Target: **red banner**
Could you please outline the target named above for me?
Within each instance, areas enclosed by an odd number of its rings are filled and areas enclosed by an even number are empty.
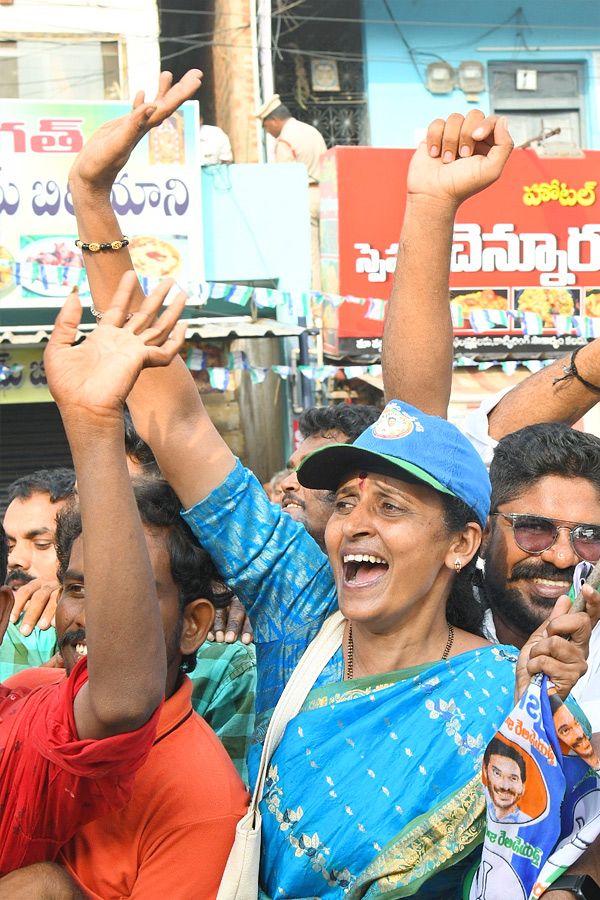
[[[511,157],[499,182],[460,206],[454,236],[450,285],[456,336],[481,335],[494,335],[495,350],[502,349],[501,336],[527,335],[527,313],[531,324],[541,317],[541,344],[533,354],[562,350],[552,336],[558,333],[572,334],[574,343],[584,320],[572,317],[600,317],[600,194],[596,180],[600,171],[600,152],[588,151],[580,158],[540,158],[534,150],[516,150]],[[413,150],[338,147],[328,151],[323,162],[321,225],[322,231],[323,291],[360,298],[387,299],[390,293],[404,208],[406,176]],[[382,336],[382,303],[343,303],[338,310],[338,338],[371,339]],[[504,342],[504,353],[516,349],[509,339]],[[458,346],[458,352],[468,352],[469,348]]]

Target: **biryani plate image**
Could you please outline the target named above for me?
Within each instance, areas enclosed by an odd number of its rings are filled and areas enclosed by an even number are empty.
[[[155,278],[159,279],[167,276],[176,277],[179,273],[182,261],[181,253],[173,244],[161,238],[150,236],[137,236],[130,239],[128,248],[130,253],[135,271],[139,277]]]
[[[457,290],[451,291],[451,304],[457,306],[462,306],[464,313],[472,309],[508,310],[509,306],[508,297],[508,292],[504,289],[500,294],[491,289],[482,289],[468,292]]]
[[[585,303],[585,315],[593,317],[600,317],[600,287],[591,289],[586,292]]]
[[[554,328],[554,315],[572,315],[579,314],[573,291],[565,288],[537,288],[525,288],[516,292],[516,311],[530,312],[538,314],[542,319],[544,328]]]

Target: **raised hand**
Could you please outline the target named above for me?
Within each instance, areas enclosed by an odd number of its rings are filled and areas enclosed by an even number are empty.
[[[471,110],[466,117],[456,113],[451,115],[447,120],[437,119],[429,125],[426,139],[420,144],[411,161],[407,182],[408,195],[423,195],[430,199],[445,201],[457,206],[467,198],[480,191],[498,179],[514,146],[508,130],[506,117],[485,116],[480,110]]]
[[[123,277],[110,307],[104,314],[95,330],[81,344],[73,345],[81,317],[81,307],[77,291],[71,292],[58,316],[44,355],[44,363],[49,387],[64,417],[70,410],[85,411],[97,417],[122,417],[123,405],[142,368],[169,365],[184,341],[185,322],[177,323],[188,295],[180,291],[159,319],[155,318],[174,281],[166,278],[144,301],[137,311],[130,314],[138,284],[134,272],[128,272]]]
[[[541,672],[547,675],[554,683],[560,696],[564,700],[578,680],[586,671],[590,634],[600,615],[600,594],[587,584],[582,589],[586,602],[586,612],[570,613],[571,601],[565,594],[558,599],[549,617],[531,636],[522,648],[517,665],[516,677],[515,702],[519,700],[533,675]]]
[[[180,81],[173,84],[173,75],[169,72],[162,72],[159,79],[159,89],[153,101],[145,102],[144,92],[138,92],[135,97],[132,111],[126,115],[104,124],[88,140],[74,162],[70,175],[71,180],[77,179],[99,188],[110,189],[117,174],[126,163],[136,145],[151,128],[161,123],[177,109],[184,101],[192,97],[201,85],[202,71],[193,68],[185,74]]]

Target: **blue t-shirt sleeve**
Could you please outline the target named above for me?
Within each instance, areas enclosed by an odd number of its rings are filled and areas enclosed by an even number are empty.
[[[321,620],[336,608],[336,595],[332,572],[326,556],[303,526],[270,502],[256,477],[238,461],[230,475],[205,499],[182,515],[202,545],[209,553],[228,585],[245,605],[253,623],[256,641],[274,641],[316,620]]]

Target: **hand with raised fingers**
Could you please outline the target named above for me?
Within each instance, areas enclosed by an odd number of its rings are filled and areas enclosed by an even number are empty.
[[[74,345],[82,311],[77,291],[72,291],[58,316],[44,355],[44,364],[49,387],[64,417],[72,410],[80,413],[82,409],[92,418],[122,418],[123,405],[140,372],[147,367],[167,366],[181,347],[185,334],[185,323],[178,320],[184,306],[187,295],[181,291],[158,319],[157,314],[173,284],[172,279],[165,279],[149,294],[138,310],[131,312],[138,283],[134,272],[127,272],[122,278],[110,306],[95,329],[81,343]]]
[[[15,592],[15,599],[10,618],[11,623],[16,623],[24,612],[23,619],[19,627],[20,632],[26,636],[32,633],[34,627],[38,626],[41,630],[46,630],[54,624],[54,616],[61,587],[58,581],[44,583],[41,578],[36,578],[18,588]]]
[[[583,590],[587,608],[586,612],[570,613],[571,601],[567,595],[561,596],[557,601],[550,615],[531,636],[523,647],[519,656],[516,673],[515,702],[522,696],[533,676],[539,672],[546,674],[554,683],[560,696],[564,700],[582,675],[587,671],[587,661],[591,631],[598,620],[600,613],[600,594],[589,585],[584,585]]]
[[[486,116],[480,110],[471,110],[466,116],[456,113],[449,116],[447,120],[437,119],[429,125],[426,139],[420,144],[411,161],[407,181],[408,195],[422,195],[430,199],[448,202],[456,207],[466,199],[484,189],[499,178],[514,146],[508,130],[506,117]]]
[[[150,129],[160,124],[167,118],[186,100],[192,97],[201,86],[202,71],[192,68],[174,85],[171,72],[162,72],[159,79],[159,89],[153,101],[146,102],[143,91],[136,94],[131,112],[104,124],[90,137],[76,158],[69,177],[71,182],[77,179],[99,189],[110,190],[118,173],[127,162],[134,148]]]

